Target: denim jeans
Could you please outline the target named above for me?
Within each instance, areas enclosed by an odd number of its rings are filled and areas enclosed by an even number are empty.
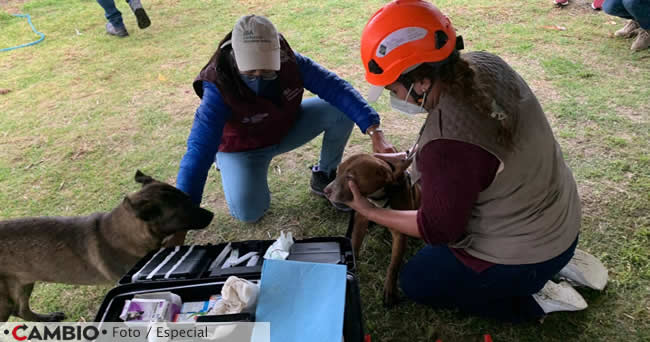
[[[606,0],[603,5],[603,11],[611,15],[629,19],[635,19],[643,29],[650,30],[650,1],[646,0]]]
[[[124,26],[121,13],[116,7],[114,0],[97,0],[98,4],[104,9],[106,19],[115,27],[120,27]]]
[[[285,138],[278,144],[259,149],[249,151],[232,153],[220,152],[216,153],[216,162],[221,174],[223,190],[232,216],[242,221],[249,222],[255,222],[261,218],[270,205],[270,192],[267,179],[268,168],[272,158],[280,154],[293,150],[305,144],[324,132],[319,163],[320,169],[326,172],[334,171],[341,161],[344,149],[352,130],[354,123],[343,113],[325,101],[317,97],[303,100],[299,117]]]
[[[537,264],[517,265],[494,265],[479,273],[467,267],[457,259],[447,246],[440,245],[434,246],[427,245],[406,263],[400,275],[400,286],[408,297],[419,303],[438,308],[457,308],[464,312],[490,318],[514,322],[528,321],[542,317],[544,312],[531,295],[541,290],[547,281],[557,274],[572,259],[578,240],[578,237],[565,252],[554,258]]]

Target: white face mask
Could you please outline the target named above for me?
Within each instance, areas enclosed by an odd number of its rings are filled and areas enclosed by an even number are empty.
[[[413,115],[423,113],[428,113],[423,107],[426,100],[426,93],[423,95],[422,104],[418,105],[407,101],[413,88],[413,84],[412,83],[406,95],[405,99],[401,99],[393,92],[390,93],[390,104],[392,108],[404,114]]]

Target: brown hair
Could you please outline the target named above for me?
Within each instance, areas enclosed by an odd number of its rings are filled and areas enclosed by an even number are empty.
[[[236,96],[242,99],[250,96],[250,91],[241,79],[239,70],[236,64],[231,43],[229,42],[232,37],[232,32],[230,32],[219,42],[217,50],[211,59],[216,59],[216,69],[217,73],[216,84],[220,91],[227,89]]]
[[[460,53],[456,50],[449,58],[442,63],[424,63],[408,73],[409,78],[416,81],[428,78],[434,82],[437,80],[441,80],[442,90],[445,94],[461,99],[475,110],[482,115],[492,116],[493,112],[493,108],[492,104],[494,100],[488,89],[487,85],[480,81],[470,63],[460,57]],[[517,118],[509,112],[508,119],[500,121],[501,125],[498,134],[498,142],[509,149],[513,149],[515,129],[514,120]]]

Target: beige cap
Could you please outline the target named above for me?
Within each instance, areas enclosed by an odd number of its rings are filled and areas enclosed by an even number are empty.
[[[232,34],[231,40],[237,66],[240,71],[259,70],[280,70],[280,46],[278,33],[274,25],[266,17],[253,15],[247,15],[240,18],[235,24]]]

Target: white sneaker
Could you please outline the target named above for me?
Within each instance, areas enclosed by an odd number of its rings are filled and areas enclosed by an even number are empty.
[[[567,282],[553,283],[555,282],[549,280],[541,290],[537,293],[532,295],[536,302],[543,310],[546,314],[558,311],[577,311],[586,309],[588,305],[581,295]]]
[[[559,277],[567,280],[571,283],[577,286],[586,286],[596,290],[603,290],[607,283],[608,279],[608,271],[602,263],[602,262],[592,255],[576,248],[573,258],[570,261],[559,273]]]

